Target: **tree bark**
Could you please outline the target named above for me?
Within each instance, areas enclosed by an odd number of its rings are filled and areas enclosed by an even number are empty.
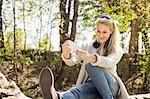
[[[62,49],[61,45],[69,38],[68,31],[69,24],[68,21],[69,14],[68,13],[68,17],[66,11],[67,0],[60,0],[60,6],[59,6],[61,18],[59,27],[60,41],[60,48],[61,48],[60,52],[60,56],[61,58]],[[57,84],[59,84],[55,86],[57,87],[58,86],[59,87],[55,89],[59,89],[58,88],[62,89],[63,86],[62,85],[63,79],[64,81],[63,76],[63,72],[64,70],[63,69],[65,65],[66,64],[62,61],[61,60],[61,65],[58,67],[57,74],[60,76],[56,77],[56,84]],[[58,83],[57,82],[58,80]]]
[[[22,11],[23,15],[23,26],[25,35],[24,40],[24,53],[23,53],[25,56],[26,46],[26,38],[27,34],[26,36],[26,31],[25,18],[25,1],[23,1],[23,13]]]
[[[73,42],[75,40],[76,32],[76,26],[78,14],[78,10],[79,0],[74,0],[74,14],[72,22],[72,25],[70,38]]]
[[[69,29],[70,16],[71,8],[71,4],[72,0],[68,0],[68,2],[69,3],[67,3],[67,1],[67,0],[61,0],[60,3],[60,11],[61,19],[59,28],[60,38],[60,47],[61,49],[61,45],[68,39],[70,39],[68,31]],[[64,89],[64,85],[65,86],[63,82],[64,82],[66,78],[69,79],[71,78],[69,77],[67,77],[72,70],[74,71],[77,67],[71,70],[70,71],[71,67],[70,69],[62,60],[62,65],[60,66],[59,67],[57,71],[58,75],[59,75],[57,79],[56,77],[56,84],[59,84],[55,86],[59,86],[57,87],[61,89],[58,90]],[[74,3],[74,8],[75,6],[74,13],[75,13],[73,18],[72,27],[72,31],[71,36],[73,35],[72,39],[74,40],[75,39],[76,29],[76,25],[78,9],[78,0],[75,0]],[[62,50],[60,51],[60,55],[61,57]],[[66,7],[66,6],[68,4],[68,9]],[[66,12],[67,11],[67,14]]]
[[[3,33],[2,20],[2,8],[3,0],[0,0],[0,47],[1,49],[4,48],[4,37]]]
[[[129,54],[135,54],[135,52],[138,52],[138,41],[139,33],[138,35],[139,29],[139,25],[138,27],[139,23],[139,20],[137,19],[133,20],[131,22],[131,35],[129,45]]]
[[[17,59],[16,54],[16,18],[15,14],[16,16],[15,7],[15,0],[13,2],[13,15],[14,21],[13,19],[14,23],[13,29],[14,31],[14,36],[13,34],[14,40],[14,45],[13,43],[14,47],[14,58],[13,67],[14,65],[13,69],[15,74],[16,82],[18,83],[17,69],[16,60]]]
[[[135,65],[137,64],[137,60],[138,46],[139,34],[137,33],[141,30],[139,29],[140,27],[140,23],[141,21],[140,16],[138,16],[139,13],[137,9],[138,2],[134,1],[136,0],[131,0],[132,5],[131,6],[130,8],[135,11],[135,12],[138,17],[135,19],[131,20],[131,26],[130,24],[131,28],[131,34],[129,44],[129,56],[128,71],[128,77],[129,77],[139,68]]]
[[[67,19],[66,6],[67,0],[61,0],[60,5],[60,11],[61,19],[59,28],[60,40],[60,45],[62,45],[64,41],[68,39],[69,38],[68,31],[68,25],[69,27],[68,21],[70,20]]]
[[[68,10],[66,14],[67,15],[66,18],[66,25],[67,26],[66,29],[67,27],[66,32],[68,35],[69,28],[70,24],[69,26],[70,20],[70,14],[71,10],[72,0],[69,0],[68,5]],[[67,10],[67,9],[66,8],[66,10]]]
[[[137,60],[138,46],[138,42],[139,36],[138,31],[139,33],[139,25],[140,21],[139,18],[137,19],[135,19],[131,21],[131,35],[129,45],[129,57],[128,72],[129,75],[127,76],[129,77],[139,68],[136,66]]]

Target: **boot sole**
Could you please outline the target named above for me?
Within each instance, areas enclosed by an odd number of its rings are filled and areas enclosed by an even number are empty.
[[[54,79],[51,69],[50,70],[47,66],[45,69],[44,67],[40,73],[40,77],[39,84],[41,88],[43,97],[45,98],[43,99],[54,99],[52,98],[51,89]]]

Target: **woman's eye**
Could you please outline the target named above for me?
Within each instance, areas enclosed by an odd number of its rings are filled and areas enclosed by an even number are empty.
[[[103,33],[108,33],[104,31]]]

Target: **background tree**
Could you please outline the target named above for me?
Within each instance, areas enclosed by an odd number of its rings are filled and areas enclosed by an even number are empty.
[[[60,0],[60,19],[61,17],[60,22],[59,30],[60,38],[60,48],[61,46],[64,42],[65,41],[68,39],[69,39],[73,41],[75,40],[76,32],[76,26],[78,14],[78,6],[79,2],[78,0]],[[60,87],[57,89],[65,89],[63,88],[67,85],[63,84],[65,80],[65,82],[66,82],[70,80],[77,79],[71,78],[69,77],[69,73],[73,73],[71,72],[78,69],[74,67],[73,69],[72,67],[72,69],[67,66],[66,65],[62,60],[62,64],[59,66],[58,71],[57,70],[59,76],[58,77],[57,84],[56,86]],[[71,14],[70,16],[72,10],[73,8],[74,14],[73,12],[73,16],[71,19]],[[74,5],[72,7],[72,2],[74,1]],[[72,26],[69,25],[70,22],[72,22]],[[71,34],[69,30],[69,29],[71,28]],[[60,52],[60,57],[61,55],[61,50]],[[68,7],[68,8],[65,7],[69,6]],[[70,71],[68,72],[65,71]]]
[[[139,26],[142,20],[141,21],[142,15],[141,17],[142,11],[138,9],[141,9],[142,5],[141,7],[139,4],[143,3],[139,1],[137,2],[133,0],[131,2],[132,4],[130,8],[133,10],[137,17],[136,17],[132,20],[131,21],[131,34],[129,46],[129,53],[130,57],[129,66],[129,78],[132,74],[134,69],[136,72],[137,67],[136,64],[137,66],[136,62],[137,64],[137,54],[139,50],[138,51],[139,45],[138,47],[139,43],[139,30],[140,32]],[[132,67],[135,66],[136,66],[136,67]]]
[[[0,0],[0,50],[1,52],[0,57],[3,56],[4,52],[4,39],[3,28],[2,23],[3,25],[2,16],[2,8],[3,0]]]
[[[14,18],[13,23],[14,21],[13,28],[13,40],[14,38],[13,42],[14,40],[13,45],[13,49],[14,47],[13,51],[14,49],[13,56],[14,60],[13,58],[13,64],[14,68],[13,68],[16,79],[16,82],[18,82],[17,68],[16,59],[16,50],[17,52],[16,47],[16,30],[15,32],[16,28],[16,13],[15,8],[16,4],[15,6],[16,3],[15,0],[13,0],[12,5],[13,3],[13,20]]]
[[[79,0],[74,0],[74,13],[72,21],[72,25],[71,30],[70,38],[73,42],[75,40],[76,32],[76,26],[77,28],[76,23],[77,25],[78,12]]]
[[[27,35],[26,35],[26,22],[25,22],[25,3],[26,3],[25,0],[22,1],[23,2],[23,6],[22,6],[23,28],[24,28],[24,33],[25,33],[25,36],[24,36],[24,50],[26,50],[26,42],[27,40],[26,40],[27,39]],[[25,51],[24,52],[25,52]],[[25,54],[25,53],[24,53]]]

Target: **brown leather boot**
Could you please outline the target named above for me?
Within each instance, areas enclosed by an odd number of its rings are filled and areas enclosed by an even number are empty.
[[[54,77],[52,72],[50,68],[46,67],[42,69],[40,73],[39,84],[41,88],[43,97],[45,99],[58,99],[57,93],[54,87]]]

